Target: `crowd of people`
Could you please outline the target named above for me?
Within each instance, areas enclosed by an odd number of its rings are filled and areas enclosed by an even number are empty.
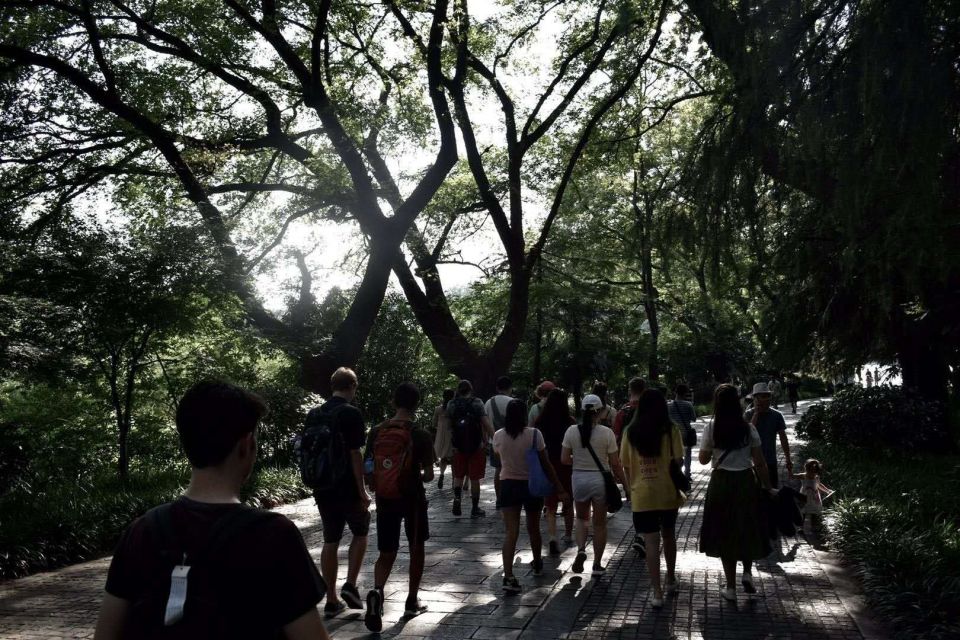
[[[296,449],[302,476],[314,493],[324,533],[318,573],[296,526],[282,515],[243,506],[238,495],[256,460],[256,428],[267,408],[258,396],[225,382],[202,382],[187,391],[177,408],[176,423],[183,450],[191,466],[191,481],[183,496],[144,515],[127,528],[111,563],[95,638],[162,637],[159,631],[177,625],[177,637],[257,637],[283,631],[288,638],[327,638],[317,606],[324,598],[323,614],[330,619],[346,609],[364,610],[365,627],[374,632],[382,630],[385,590],[405,534],[409,555],[405,616],[415,616],[427,610],[419,596],[430,524],[425,486],[435,480],[443,491],[445,469],[451,466],[450,512],[462,517],[463,492],[470,489],[470,518],[487,517],[480,505],[480,482],[491,467],[498,513],[502,521],[503,592],[511,595],[524,589],[513,570],[523,514],[533,558],[530,569],[535,577],[544,571],[542,519],[546,521],[546,554],[558,556],[567,545],[577,546],[572,571],[603,577],[608,515],[619,510],[624,497],[632,512],[636,549],[645,557],[655,609],[678,590],[676,520],[690,490],[692,450],[697,443],[696,414],[687,385],[677,384],[670,399],[638,377],[628,381],[628,401],[618,409],[610,403],[607,385],[598,382],[579,402],[580,418],[575,420],[567,393],[548,380],[538,385],[531,406],[514,396],[510,378],[497,379],[495,395],[483,403],[468,380],[445,392],[428,426],[417,423],[422,393],[414,383],[401,383],[392,394],[393,415],[366,432],[362,414],[352,403],[360,383],[354,371],[343,367],[332,374],[330,400],[310,411]],[[720,384],[713,395],[713,416],[700,437],[699,462],[712,468],[704,505],[699,551],[721,560],[725,578],[720,597],[735,601],[737,563],[743,564],[740,583],[746,593],[754,593],[752,563],[771,553],[771,530],[764,522],[762,502],[777,499],[779,441],[788,474],[801,480],[800,504],[805,500],[811,517],[820,517],[820,463],[811,459],[795,476],[783,415],[771,406],[775,392],[761,382],[748,394],[753,406],[745,412],[737,385]],[[372,588],[362,598],[358,583],[371,524],[370,503],[375,504],[377,551]],[[346,529],[351,531],[345,579],[338,593],[338,551]],[[558,509],[562,509],[563,535],[558,533]],[[661,577],[661,556],[667,573]]]

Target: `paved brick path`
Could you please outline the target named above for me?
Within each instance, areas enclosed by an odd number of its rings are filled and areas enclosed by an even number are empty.
[[[430,489],[432,536],[427,547],[427,566],[420,596],[430,611],[411,620],[401,620],[406,584],[407,555],[401,552],[388,588],[383,636],[512,640],[516,638],[786,638],[873,638],[862,634],[848,610],[856,611],[857,599],[829,579],[831,568],[802,536],[783,541],[781,561],[761,563],[754,571],[759,595],[750,599],[741,594],[737,604],[721,602],[717,589],[722,575],[719,561],[697,554],[696,547],[702,500],[708,478],[707,468],[694,463],[694,492],[681,512],[678,524],[678,574],[682,591],[658,614],[649,607],[649,584],[642,560],[630,547],[633,534],[628,510],[611,518],[607,554],[608,574],[598,581],[569,572],[575,549],[569,548],[558,558],[547,557],[544,576],[533,577],[528,566],[532,556],[522,534],[515,572],[525,588],[520,596],[502,596],[499,546],[503,528],[494,510],[492,485],[484,485],[483,499],[489,516],[485,519],[455,518],[449,513],[450,490]],[[0,638],[91,638],[108,559],[99,560],[0,584]],[[307,545],[317,562],[322,541],[317,511],[310,500],[279,509],[301,526]],[[374,637],[364,628],[360,612],[345,614],[327,624],[335,638]],[[372,565],[376,546],[374,533],[360,582],[361,592],[372,584]],[[791,437],[794,420],[788,416]]]

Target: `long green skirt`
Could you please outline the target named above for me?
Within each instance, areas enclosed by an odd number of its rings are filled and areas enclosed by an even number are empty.
[[[710,479],[703,509],[703,519],[698,549],[709,557],[734,558],[738,561],[762,559],[769,555],[772,549],[766,533],[767,529],[761,517],[759,487],[753,470],[732,471],[715,468]]]

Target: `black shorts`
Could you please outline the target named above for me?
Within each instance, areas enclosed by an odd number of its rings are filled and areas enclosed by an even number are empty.
[[[378,551],[391,553],[399,551],[400,544],[401,522],[408,542],[411,547],[425,542],[429,539],[428,504],[426,500],[409,503],[378,500],[376,517],[377,529],[377,545]]]
[[[324,543],[338,543],[343,537],[344,527],[348,525],[353,537],[368,537],[371,518],[369,511],[364,509],[359,501],[345,502],[320,498],[315,496],[322,523]]]
[[[523,507],[527,514],[539,513],[543,510],[544,502],[543,498],[532,496],[529,492],[528,485],[528,481],[508,479],[509,480],[501,480],[500,493],[497,505],[499,509],[510,508]]]
[[[649,533],[656,533],[660,531],[667,531],[674,530],[678,514],[678,509],[670,510],[656,510],[633,512],[633,522],[635,530],[638,534]]]

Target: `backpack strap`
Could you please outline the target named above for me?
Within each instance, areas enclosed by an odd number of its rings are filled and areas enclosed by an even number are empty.
[[[503,418],[501,413],[500,413],[496,399],[497,396],[495,396],[490,399],[491,405],[491,409],[493,414],[493,418],[495,423],[498,428],[502,428],[503,422]]]
[[[158,506],[147,513],[147,517],[151,529],[158,539],[161,553],[165,558],[178,562],[182,560],[183,553],[177,542],[172,519],[172,502]]]

